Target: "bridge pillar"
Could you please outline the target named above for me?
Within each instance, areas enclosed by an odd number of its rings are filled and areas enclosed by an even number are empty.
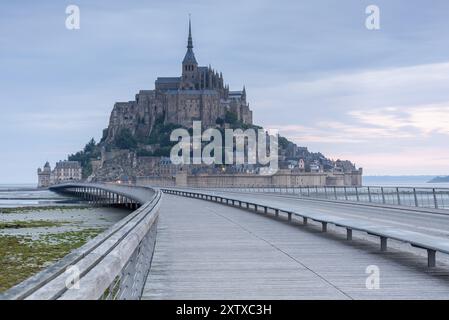
[[[427,249],[428,259],[428,267],[432,268],[436,266],[436,252],[435,250]]]
[[[327,222],[322,222],[322,232],[327,232]]]
[[[275,209],[275,216],[278,217],[279,215],[279,210],[277,209]]]
[[[387,238],[385,237],[380,237],[381,243],[381,251],[383,252],[387,251]]]
[[[347,228],[346,230],[347,232],[347,238],[346,236],[347,240],[352,240],[352,229]]]
[[[303,217],[303,225],[307,225],[308,223],[308,218],[307,217]]]
[[[288,221],[292,221],[292,213],[290,212],[286,213],[288,214]]]

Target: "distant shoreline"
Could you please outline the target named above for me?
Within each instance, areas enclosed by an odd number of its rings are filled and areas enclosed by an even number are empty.
[[[33,191],[45,190],[47,189],[42,189],[27,187],[4,187],[0,186],[0,192],[14,192],[18,191],[18,192],[22,191],[26,192]]]
[[[449,183],[449,176],[440,176],[436,177],[428,181],[428,183]]]
[[[20,184],[19,183],[13,184],[15,183],[7,184],[4,183],[0,184],[0,192],[17,191],[37,191],[42,189],[37,188],[37,185],[32,183]]]

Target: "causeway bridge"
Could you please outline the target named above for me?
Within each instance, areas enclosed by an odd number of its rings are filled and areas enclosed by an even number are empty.
[[[433,190],[429,194],[431,206],[419,206],[419,194],[406,191],[412,205],[406,206],[398,189],[395,203],[389,204],[384,193],[381,203],[349,201],[347,192],[344,199],[312,197],[290,190],[275,190],[268,188],[205,189],[78,183],[69,183],[52,187],[53,191],[68,194],[104,206],[123,206],[133,210],[128,216],[94,239],[51,266],[6,292],[1,298],[8,299],[449,299],[449,211],[440,200],[446,193]]]

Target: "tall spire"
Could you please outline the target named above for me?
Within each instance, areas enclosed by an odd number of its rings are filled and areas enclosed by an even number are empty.
[[[193,52],[193,43],[191,29],[191,19],[189,14],[189,33],[188,40],[187,51],[183,61],[183,64],[197,64],[194,53]]]
[[[189,13],[189,29],[188,44],[187,48],[190,49],[194,48],[193,47],[193,44],[191,30],[191,17]]]

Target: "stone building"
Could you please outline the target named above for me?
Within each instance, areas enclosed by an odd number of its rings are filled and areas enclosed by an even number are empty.
[[[54,170],[51,170],[50,162],[46,162],[42,170],[40,167],[38,170],[38,188],[45,188],[50,186],[54,184],[60,183],[66,181],[77,181],[82,180],[82,169],[80,163],[76,161],[61,161],[57,162]]]
[[[181,65],[181,76],[175,77],[158,77],[155,82],[155,90],[141,90],[135,97],[134,101],[115,103],[110,119],[109,125],[104,138],[110,143],[121,129],[127,129],[135,136],[148,137],[156,122],[160,122],[181,125],[188,128],[192,127],[192,121],[201,120],[203,127],[215,126],[218,119],[224,119],[227,111],[235,113],[238,121],[247,124],[252,124],[252,113],[247,102],[245,86],[241,91],[230,91],[229,86],[225,85],[222,73],[217,72],[209,66],[199,66],[193,50],[193,41],[190,20],[189,23],[189,32],[187,44],[187,50]]]
[[[43,168],[44,169],[38,168],[37,172],[38,174],[38,187],[41,188],[45,188],[51,185],[51,177],[52,173],[50,164],[48,163],[50,162],[46,162]]]
[[[58,161],[53,172],[53,183],[58,183],[66,181],[78,181],[82,179],[82,169],[80,163],[77,161]]]

